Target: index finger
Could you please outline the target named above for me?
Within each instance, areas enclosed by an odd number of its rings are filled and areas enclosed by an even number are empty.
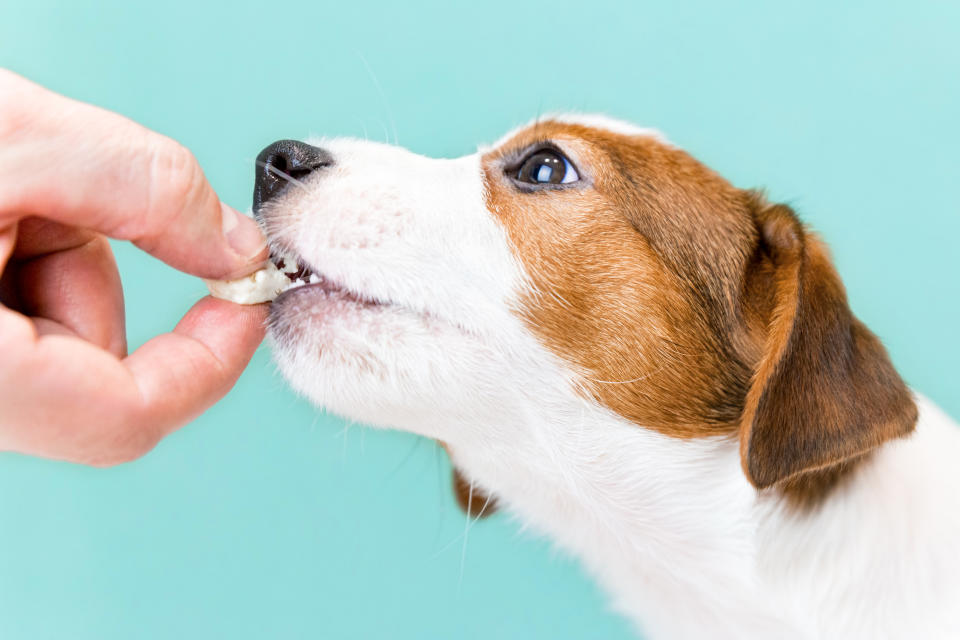
[[[10,72],[0,69],[0,227],[28,214],[95,230],[118,239],[128,240],[174,267],[201,277],[225,279],[239,276],[258,268],[266,258],[265,239],[254,221],[221,203],[192,154],[178,143],[116,114],[57,95]]]

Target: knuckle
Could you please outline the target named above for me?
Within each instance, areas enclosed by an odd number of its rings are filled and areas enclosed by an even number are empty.
[[[27,129],[29,124],[33,121],[38,106],[36,95],[29,95],[36,92],[36,86],[13,72],[0,68],[0,139],[6,140]]]
[[[152,233],[161,233],[169,222],[188,206],[203,190],[205,179],[197,161],[191,152],[183,146],[169,138],[159,137],[152,149],[148,180],[150,187],[147,206]]]
[[[163,190],[163,199],[176,204],[181,203],[188,199],[201,183],[202,177],[197,161],[189,150],[175,141],[163,137],[154,159],[154,172],[151,177],[156,185]]]

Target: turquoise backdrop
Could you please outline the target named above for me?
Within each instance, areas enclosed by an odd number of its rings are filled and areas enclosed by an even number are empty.
[[[249,208],[255,155],[273,139],[319,134],[390,138],[429,156],[459,156],[542,112],[560,109],[600,111],[655,127],[742,186],[766,186],[774,198],[789,201],[831,244],[855,311],[883,338],[907,381],[960,417],[960,283],[960,160],[960,2],[908,2],[600,2],[269,2],[0,0],[0,63],[62,93],[112,109],[179,140],[193,150],[224,200],[241,209]],[[467,527],[448,490],[448,462],[434,444],[403,434],[375,431],[318,412],[287,389],[264,346],[227,399],[138,462],[104,470],[0,454],[0,638],[7,640],[159,638],[629,638],[631,626],[608,611],[603,596],[572,561],[501,516]],[[202,283],[118,244],[132,346],[168,329],[204,290]]]

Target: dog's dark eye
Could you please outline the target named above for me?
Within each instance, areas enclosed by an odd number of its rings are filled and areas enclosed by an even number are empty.
[[[569,161],[560,153],[551,149],[542,149],[535,152],[525,159],[517,172],[516,179],[520,181],[535,184],[555,184],[570,183],[579,180],[579,176]]]

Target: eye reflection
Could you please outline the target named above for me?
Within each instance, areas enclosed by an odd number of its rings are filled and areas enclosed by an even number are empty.
[[[522,164],[516,176],[517,180],[533,184],[555,184],[570,183],[579,180],[579,176],[569,161],[560,153],[552,149],[542,149],[531,154]]]

